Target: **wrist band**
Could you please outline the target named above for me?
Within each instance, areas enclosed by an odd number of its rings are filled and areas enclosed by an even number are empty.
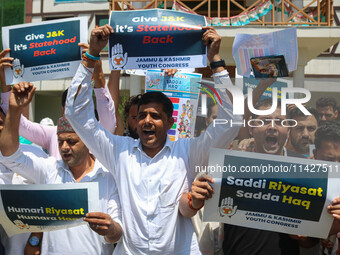
[[[197,211],[200,210],[204,205],[204,204],[199,208],[197,209],[192,206],[192,197],[190,192],[189,191],[188,196],[189,202],[188,200],[189,208],[192,209],[193,211]]]
[[[97,57],[93,56],[86,51],[85,54],[86,57],[92,60],[96,60],[94,61],[100,60],[100,56]]]
[[[84,60],[85,60],[93,62],[97,62],[97,60],[95,60],[88,58],[84,53],[82,57],[83,59]]]
[[[210,63],[210,68],[213,69],[217,68],[218,67],[226,67],[225,61],[222,59],[218,61],[214,61]]]

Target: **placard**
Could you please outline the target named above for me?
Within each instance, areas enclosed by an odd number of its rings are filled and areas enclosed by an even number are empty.
[[[3,47],[12,49],[8,56],[15,58],[14,59],[12,68],[5,68],[6,82],[7,85],[25,81],[29,82],[42,80],[57,79],[69,77],[73,77],[81,61],[81,50],[78,43],[87,41],[87,17],[64,19],[35,23],[24,24],[4,27],[2,29]]]

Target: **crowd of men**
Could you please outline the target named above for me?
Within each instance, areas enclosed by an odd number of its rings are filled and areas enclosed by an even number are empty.
[[[68,89],[63,95],[62,105],[63,113],[56,126],[47,126],[30,122],[21,114],[34,97],[35,87],[28,81],[6,87],[3,68],[12,66],[13,59],[5,56],[11,50],[7,49],[0,53],[0,76],[1,80],[0,143],[0,184],[39,184],[95,182],[99,183],[100,212],[89,212],[83,217],[87,224],[62,230],[39,233],[21,234],[9,238],[1,228],[2,254],[184,254],[226,254],[230,255],[247,254],[302,254],[313,250],[330,252],[333,246],[325,240],[323,249],[319,239],[285,234],[224,224],[203,223],[201,219],[201,209],[214,192],[210,184],[215,181],[208,175],[197,175],[194,167],[208,165],[209,148],[230,148],[230,144],[238,137],[240,126],[212,125],[214,118],[232,120],[236,122],[251,118],[261,121],[263,125],[249,127],[249,138],[240,143],[240,149],[267,154],[298,157],[339,162],[340,158],[340,129],[336,100],[332,98],[320,98],[316,104],[316,110],[306,107],[313,115],[304,115],[298,107],[289,107],[288,117],[297,121],[296,127],[283,126],[280,121],[287,118],[281,114],[280,102],[273,113],[263,116],[251,115],[245,103],[245,116],[233,115],[232,97],[228,90],[233,89],[226,67],[221,64],[220,50],[221,38],[213,28],[205,26],[202,41],[207,47],[207,59],[211,63],[214,82],[227,89],[217,89],[223,103],[209,109],[205,127],[197,133],[195,138],[170,141],[166,132],[173,126],[173,105],[169,98],[161,92],[150,92],[132,97],[125,105],[124,122],[118,113],[119,83],[119,71],[112,71],[106,88],[100,63],[97,59],[113,31],[109,24],[92,30],[89,45],[84,45],[86,53]],[[257,102],[255,108],[261,110],[269,109],[272,104],[272,100],[260,100],[261,95],[274,80],[260,82],[253,94],[253,102]],[[334,198],[328,209],[335,219],[330,235],[336,234],[340,229],[337,224],[340,219],[340,198]],[[50,156],[32,146],[19,144],[20,135],[42,147]],[[93,99],[92,76],[96,100],[97,120]],[[279,121],[271,122],[266,119],[275,119]],[[175,71],[167,70],[169,76]]]

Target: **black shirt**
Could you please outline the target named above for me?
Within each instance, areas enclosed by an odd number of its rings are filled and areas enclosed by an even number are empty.
[[[297,241],[289,237],[289,235],[276,232],[254,229],[224,224],[224,238],[223,247],[224,255],[299,255],[299,245]]]

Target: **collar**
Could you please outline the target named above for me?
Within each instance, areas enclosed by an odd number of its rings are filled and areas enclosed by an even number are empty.
[[[170,141],[169,136],[167,136],[166,141],[163,147],[160,151],[160,152],[156,153],[158,154],[166,148],[169,148],[170,152],[173,145],[173,143],[174,142]],[[140,139],[136,139],[138,140],[134,140],[133,146],[133,150],[138,149],[139,151],[144,153],[143,148],[142,150],[142,145],[140,141]]]
[[[91,172],[84,176],[85,179],[85,176],[86,176],[91,179],[93,179],[97,177],[97,176],[101,174],[104,175],[109,172],[96,158],[95,160],[93,169]],[[58,160],[58,169],[60,169],[66,172],[68,172],[73,178],[73,175],[67,164],[65,164],[62,160]]]

